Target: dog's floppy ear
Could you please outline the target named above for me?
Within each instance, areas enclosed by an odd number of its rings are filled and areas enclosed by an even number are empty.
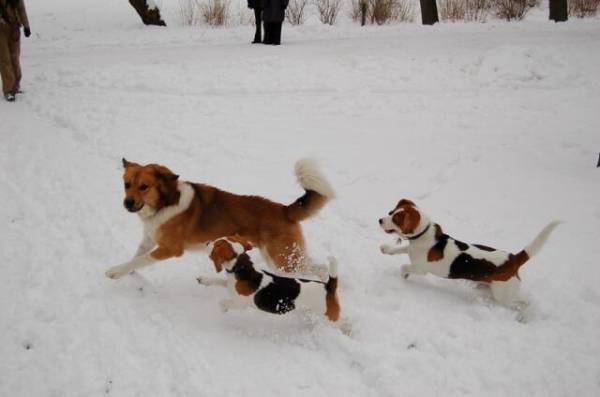
[[[408,206],[403,210],[394,215],[393,220],[398,226],[404,234],[409,234],[413,233],[419,224],[421,219],[420,212],[411,206]]]
[[[166,181],[176,181],[179,177],[179,175],[175,174],[169,169],[165,166],[157,165],[155,168],[156,175],[160,178]]]
[[[213,248],[210,254],[210,258],[213,262],[217,273],[221,272],[223,268],[223,264],[235,258],[237,254],[235,252],[232,247],[230,243],[223,239],[220,239],[213,244]]]

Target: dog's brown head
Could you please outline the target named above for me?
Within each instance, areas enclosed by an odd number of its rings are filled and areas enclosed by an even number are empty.
[[[410,200],[402,199],[398,203],[394,209],[388,213],[386,217],[379,219],[379,224],[386,233],[396,233],[402,236],[409,237],[421,231],[421,229],[429,224],[429,220],[426,215],[422,214],[420,210],[416,207],[415,203]]]
[[[210,257],[214,264],[216,272],[221,272],[224,265],[226,266],[232,267],[236,258],[240,255],[253,248],[251,244],[247,241],[238,236],[230,236],[230,237],[218,239],[209,245]]]
[[[131,212],[137,212],[143,209],[144,207],[152,213],[156,212],[162,208],[176,203],[179,198],[179,191],[177,187],[178,176],[164,166],[156,164],[141,165],[136,163],[130,162],[123,158],[122,160],[124,168],[124,186],[125,194],[124,205],[127,210]]]

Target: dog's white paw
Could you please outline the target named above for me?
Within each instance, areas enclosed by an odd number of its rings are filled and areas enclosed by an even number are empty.
[[[380,250],[383,254],[390,255],[393,253],[394,249],[394,247],[388,244],[384,244],[380,246]]]
[[[128,267],[123,265],[118,265],[120,266],[116,266],[112,267],[105,272],[106,277],[113,279],[118,279],[129,273],[130,271]]]

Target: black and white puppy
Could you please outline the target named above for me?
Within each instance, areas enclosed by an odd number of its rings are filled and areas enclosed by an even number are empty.
[[[216,240],[209,245],[210,257],[218,272],[224,268],[227,274],[226,281],[203,277],[198,278],[198,282],[204,285],[219,285],[226,286],[229,292],[229,298],[222,301],[221,306],[225,312],[231,309],[240,309],[252,306],[263,311],[276,314],[285,314],[297,308],[306,308],[318,313],[324,314],[330,321],[335,322],[339,320],[341,311],[337,292],[338,279],[337,274],[337,261],[333,257],[329,257],[329,276],[327,281],[291,277],[275,274],[266,270],[256,269],[250,256],[251,245],[237,237],[229,237]]]
[[[477,244],[468,244],[453,238],[444,233],[439,225],[433,222],[410,200],[402,199],[386,217],[379,219],[379,224],[386,233],[395,233],[402,239],[408,240],[408,246],[400,247],[381,245],[381,252],[389,255],[408,254],[411,264],[402,266],[402,273],[405,279],[411,274],[423,275],[429,273],[446,278],[471,280],[490,285],[493,298],[504,306],[521,309],[527,306],[527,302],[519,296],[520,280],[518,272],[520,267],[541,250],[551,233],[560,222],[556,221],[547,225],[529,245],[516,254]]]

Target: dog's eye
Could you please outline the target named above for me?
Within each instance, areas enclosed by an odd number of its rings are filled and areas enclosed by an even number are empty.
[[[394,211],[391,211],[387,214],[391,216],[392,215]]]
[[[148,188],[149,187],[145,184],[141,184],[143,185],[140,185],[139,190],[142,191],[142,192],[147,190]]]
[[[125,182],[124,187],[125,185],[125,189],[129,189],[131,186],[132,185],[128,182]]]

